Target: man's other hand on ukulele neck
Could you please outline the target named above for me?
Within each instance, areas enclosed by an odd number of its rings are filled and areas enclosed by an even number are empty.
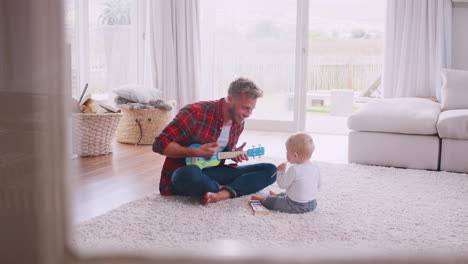
[[[243,148],[246,146],[247,142],[244,142],[242,145],[236,148],[234,148],[234,151],[243,151]]]

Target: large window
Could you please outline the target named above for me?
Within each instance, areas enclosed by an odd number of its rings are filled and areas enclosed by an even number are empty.
[[[292,120],[293,114],[287,100],[292,98],[295,84],[296,6],[297,0],[239,0],[235,1],[227,0],[201,0],[201,17],[202,77],[202,84],[203,94],[207,99],[218,98],[226,96],[228,85],[238,76],[246,77],[251,79],[264,90],[264,98],[258,101],[254,116],[265,119],[286,120]]]
[[[305,130],[318,133],[335,134],[347,134],[348,130],[346,122],[349,115],[373,97],[380,96],[379,87],[382,69],[383,57],[383,45],[385,14],[385,0],[339,0],[335,1],[317,0],[310,0],[309,11],[308,56],[308,65],[306,93],[306,121]]]
[[[142,1],[134,0],[66,0],[65,7],[66,37],[71,46],[72,81],[73,95],[77,97],[87,82],[90,90],[96,96],[105,99],[112,90],[120,85],[142,83],[141,78],[143,37],[142,8]]]
[[[370,87],[381,76],[382,64],[385,11],[385,0],[342,0],[338,1],[316,0],[311,0],[309,8],[309,33],[308,84],[307,88],[308,96],[308,110],[314,113],[314,101],[318,107],[323,100],[330,91],[336,89],[353,91],[357,96]]]
[[[205,99],[224,96],[229,83],[237,76],[249,77],[265,91],[264,98],[258,101],[252,119],[272,122],[261,123],[263,129],[308,129],[307,123],[314,123],[316,129],[318,123],[329,124],[323,120],[311,120],[310,115],[314,114],[327,115],[331,114],[332,92],[342,91],[349,96],[342,100],[335,101],[334,106],[346,103],[350,110],[343,114],[349,114],[358,107],[352,103],[374,84],[378,83],[382,68],[382,62],[385,13],[385,0],[343,0],[333,1],[321,0],[299,1],[259,1],[201,0],[202,89]],[[338,126],[346,129],[345,118],[340,118]],[[292,121],[278,126],[273,124],[283,121]]]

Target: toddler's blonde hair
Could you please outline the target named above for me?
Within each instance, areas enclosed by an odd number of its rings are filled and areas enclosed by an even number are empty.
[[[304,161],[310,159],[315,149],[315,146],[312,138],[309,134],[298,132],[300,133],[295,133],[289,136],[286,142],[286,146],[288,150],[289,151],[296,152]]]

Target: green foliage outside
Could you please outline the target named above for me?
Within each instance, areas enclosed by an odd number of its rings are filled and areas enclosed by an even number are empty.
[[[326,105],[322,106],[316,106],[308,107],[306,111],[309,113],[317,114],[322,115],[330,115],[331,112],[330,105]],[[363,103],[355,103],[353,106],[353,112],[354,112],[360,108],[362,104]]]

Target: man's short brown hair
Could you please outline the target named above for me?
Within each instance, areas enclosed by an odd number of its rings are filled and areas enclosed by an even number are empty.
[[[254,99],[259,98],[263,96],[263,91],[259,88],[258,88],[254,82],[249,79],[240,77],[233,81],[230,85],[228,91],[228,95],[234,96],[247,95],[252,98]]]

